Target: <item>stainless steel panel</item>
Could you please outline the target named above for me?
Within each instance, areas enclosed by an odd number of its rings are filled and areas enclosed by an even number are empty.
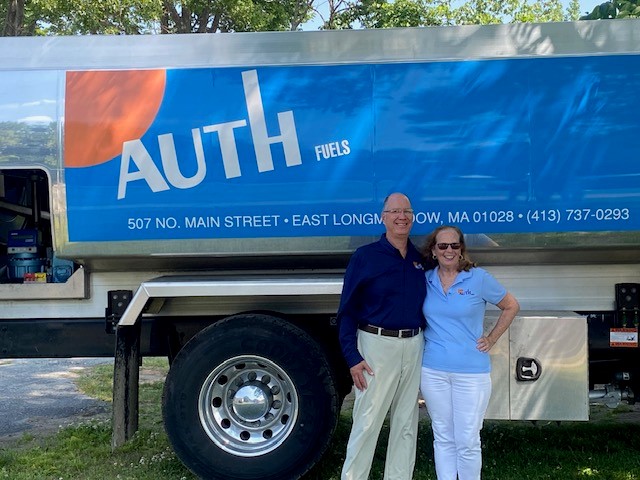
[[[560,22],[556,23],[390,29],[376,29],[308,32],[268,32],[254,33],[114,36],[8,37],[0,39],[0,69],[69,69],[152,68],[214,66],[305,64],[335,64],[357,62],[450,60],[534,56],[549,56],[640,52],[640,20],[629,19],[621,22]]]
[[[485,418],[492,419],[508,420],[510,417],[510,366],[509,343],[509,332],[507,331],[492,348],[490,353],[491,361],[491,366],[492,394]],[[486,317],[485,326],[485,330],[488,334],[495,324],[497,317],[490,315]]]
[[[586,265],[576,265],[568,262],[563,265],[544,265],[524,258],[520,266],[493,266],[488,270],[519,300],[522,311],[553,312],[563,311],[567,312],[582,311],[615,310],[615,284],[631,279],[629,283],[640,283],[640,270],[635,263],[617,263]]]
[[[276,303],[291,307],[297,304],[304,309],[309,298],[321,298],[321,304],[330,308],[324,313],[331,313],[336,310],[342,288],[342,278],[337,275],[315,275],[255,276],[237,277],[230,279],[219,276],[168,276],[156,278],[141,284],[119,321],[119,326],[135,324],[150,299],[159,298],[177,298],[192,297],[215,298],[234,298],[240,304],[247,299],[265,297],[269,305],[277,298]],[[302,299],[302,303],[296,301]],[[263,304],[262,309],[266,308]]]
[[[514,321],[509,331],[510,349],[510,408],[512,420],[588,420],[589,409],[588,388],[588,370],[587,327],[586,318],[569,313],[534,315],[522,313]],[[516,362],[519,357],[536,358],[542,367],[540,378],[535,381],[518,381],[515,374]]]

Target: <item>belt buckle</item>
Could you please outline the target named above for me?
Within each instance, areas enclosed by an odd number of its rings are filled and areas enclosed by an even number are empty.
[[[381,337],[384,329],[381,327],[369,324],[365,326],[363,330],[368,331],[366,332],[374,334]]]
[[[417,335],[416,330],[417,329],[403,329],[405,330],[400,330],[400,338],[410,338],[416,335]]]

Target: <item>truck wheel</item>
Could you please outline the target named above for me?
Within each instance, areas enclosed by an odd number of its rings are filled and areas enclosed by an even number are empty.
[[[233,480],[271,480],[296,479],[309,470],[326,450],[337,423],[339,413],[336,381],[323,351],[310,336],[300,329],[276,317],[259,314],[242,314],[221,321],[204,329],[191,339],[178,353],[166,378],[163,396],[163,417],[166,431],[177,455],[186,466],[201,478]]]

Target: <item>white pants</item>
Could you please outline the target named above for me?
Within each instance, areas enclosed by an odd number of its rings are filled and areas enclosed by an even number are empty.
[[[434,456],[437,476],[438,480],[480,480],[482,467],[480,431],[491,394],[491,381],[489,373],[475,374],[465,374],[445,372],[422,367],[421,391],[431,418],[434,441]]]
[[[418,402],[421,358],[424,346],[424,339],[422,334],[403,339],[380,336],[358,330],[358,349],[374,372],[374,377],[364,373],[368,387],[363,391],[355,390],[355,400],[353,410],[353,424],[347,447],[346,457],[341,476],[341,480],[366,480],[369,475],[380,431],[388,411],[390,415],[390,431],[385,465],[384,480],[411,480],[415,464],[418,421]]]

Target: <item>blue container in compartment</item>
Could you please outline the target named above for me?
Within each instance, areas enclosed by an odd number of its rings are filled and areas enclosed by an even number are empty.
[[[73,273],[74,269],[74,264],[71,260],[61,259],[54,256],[52,260],[51,277],[51,281],[54,283],[64,283],[70,278]]]
[[[27,273],[33,273],[46,272],[47,258],[40,258],[39,254],[34,252],[23,252],[19,253],[9,254],[8,263],[8,274],[10,279],[15,280],[22,280]]]

